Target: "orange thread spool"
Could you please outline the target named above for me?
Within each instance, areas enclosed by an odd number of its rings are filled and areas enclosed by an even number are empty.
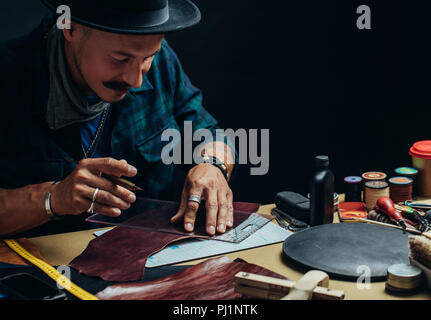
[[[390,193],[390,197],[393,201],[395,203],[408,201],[406,200],[412,200],[413,196],[413,181],[411,178],[405,177],[394,177],[390,179],[389,178]]]

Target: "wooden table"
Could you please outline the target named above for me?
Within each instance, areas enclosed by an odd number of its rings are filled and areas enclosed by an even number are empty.
[[[45,236],[30,239],[39,249],[43,257],[47,259],[52,265],[67,265],[72,259],[80,254],[86,247],[90,240],[94,239],[93,232],[97,230],[102,230],[107,228],[97,229]],[[282,243],[257,248],[226,254],[225,255],[231,259],[241,258],[247,261],[261,266],[283,275],[293,280],[297,280],[302,277],[303,271],[291,265],[287,265],[282,258]],[[346,299],[361,300],[377,300],[400,299],[431,299],[431,292],[426,290],[411,296],[403,297],[390,295],[385,292],[385,282],[372,282],[369,289],[358,289],[356,282],[351,282],[332,280],[330,282],[330,288],[345,291]],[[260,206],[259,212],[269,214],[274,205]],[[184,265],[196,264],[206,259],[201,259],[185,263]],[[333,222],[338,222],[337,216]]]

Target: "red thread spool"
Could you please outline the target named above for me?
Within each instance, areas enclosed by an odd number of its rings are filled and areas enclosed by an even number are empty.
[[[408,201],[406,200],[412,200],[413,196],[413,181],[411,178],[405,177],[394,177],[390,179],[389,178],[390,193],[390,197],[393,201],[395,203]]]
[[[385,180],[387,176],[385,173],[376,171],[369,171],[371,172],[366,172],[362,174],[362,178],[364,182],[364,184],[369,181],[385,181]]]
[[[374,181],[386,181],[387,176],[385,173],[377,171],[370,171],[362,174],[361,176],[363,180],[364,187],[364,191],[365,191],[365,186],[367,182]],[[364,198],[363,201],[366,202],[366,192],[364,192]]]

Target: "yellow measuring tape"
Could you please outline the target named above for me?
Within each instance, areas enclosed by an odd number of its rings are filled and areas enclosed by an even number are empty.
[[[3,240],[9,247],[23,258],[35,265],[65,289],[78,298],[82,300],[99,300],[97,297],[84,290],[73,283],[66,277],[60,273],[53,267],[42,260],[37,258],[30,253],[26,250],[15,240]]]

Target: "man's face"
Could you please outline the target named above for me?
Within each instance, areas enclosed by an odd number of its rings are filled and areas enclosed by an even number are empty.
[[[108,102],[117,102],[124,98],[127,92],[131,87],[138,88],[142,85],[142,78],[150,69],[154,56],[160,49],[163,35],[126,35],[110,33],[84,27],[82,25],[72,24],[72,30],[64,30],[66,54],[73,77],[85,94],[90,95],[96,93],[99,97]]]

